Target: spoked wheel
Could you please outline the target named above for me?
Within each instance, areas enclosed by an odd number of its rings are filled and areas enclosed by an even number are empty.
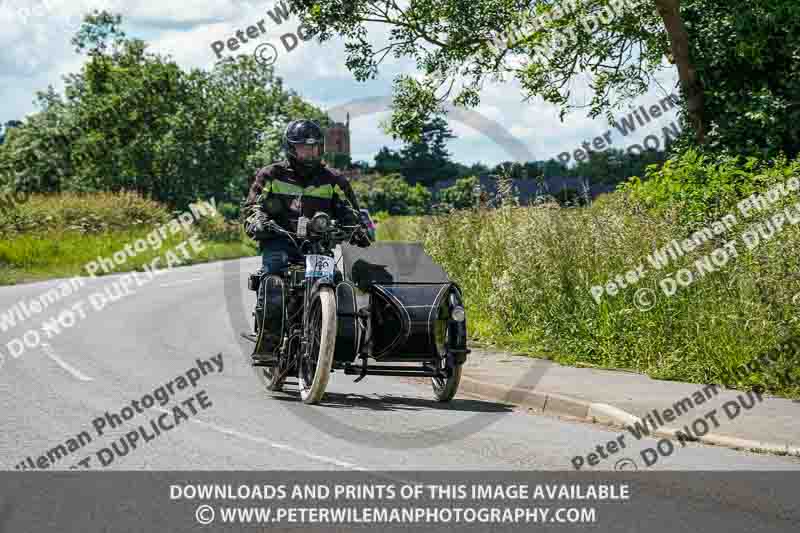
[[[279,355],[277,365],[272,367],[257,367],[257,372],[259,377],[264,384],[267,390],[275,392],[279,392],[283,390],[284,381],[287,374],[285,371],[287,366],[292,358],[287,355],[292,353],[291,346],[286,350],[286,354]]]
[[[316,404],[322,399],[329,380],[334,356],[335,340],[337,328],[335,300],[333,290],[329,287],[321,287],[318,293],[314,296],[309,308],[308,322],[309,326],[308,335],[308,350],[300,359],[300,363],[298,371],[298,382],[302,401],[307,404]]]
[[[452,373],[447,379],[432,377],[432,386],[434,394],[437,400],[441,402],[449,402],[455,395],[459,386],[461,378],[463,364],[456,364],[452,371]]]
[[[461,378],[463,364],[456,364],[447,378],[431,377],[433,391],[437,400],[441,402],[449,402],[455,395],[459,386]],[[447,373],[446,358],[442,358],[439,369],[442,373]],[[446,338],[446,344],[449,340],[449,333]]]

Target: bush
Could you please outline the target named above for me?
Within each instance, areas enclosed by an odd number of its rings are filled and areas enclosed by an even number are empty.
[[[237,204],[225,202],[218,203],[218,211],[226,220],[231,221],[239,221],[241,213],[241,206]]]
[[[12,209],[0,210],[0,237],[7,238],[20,234],[41,235],[72,231],[84,234],[93,234],[112,231],[126,231],[139,226],[153,226],[166,222],[171,218],[171,214],[163,205],[134,193],[101,193],[81,194],[75,193],[53,194],[32,194],[27,201],[16,205]]]
[[[646,208],[661,212],[672,209],[679,211],[680,223],[687,225],[698,225],[708,220],[715,220],[732,209],[739,200],[773,184],[784,181],[791,176],[800,176],[800,159],[790,162],[783,158],[779,158],[770,164],[754,158],[724,157],[713,159],[690,149],[685,153],[666,162],[660,169],[655,166],[648,167],[645,180],[634,177],[620,186],[620,190],[627,192],[632,200]]]
[[[203,238],[208,240],[220,242],[240,242],[249,240],[244,231],[243,225],[237,221],[230,221],[220,214],[216,214],[212,216],[201,217],[196,223],[198,230]]]
[[[401,174],[396,174],[370,176],[365,179],[351,181],[360,205],[367,208],[372,212],[385,211],[392,215],[420,215],[428,212],[431,204],[432,194],[427,188],[420,184],[413,186],[409,185]]]
[[[800,395],[799,379],[779,386],[773,378],[777,368],[731,380],[730,370],[777,346],[780,341],[800,331],[797,295],[800,291],[800,226],[787,224],[778,235],[750,250],[740,243],[737,258],[667,298],[658,282],[682,268],[693,269],[695,261],[723,244],[720,236],[658,270],[645,259],[649,254],[676,239],[683,242],[693,231],[681,222],[685,214],[679,206],[689,205],[698,215],[705,199],[680,189],[671,192],[664,182],[640,183],[638,192],[653,191],[661,209],[646,209],[625,193],[606,194],[586,209],[545,209],[507,205],[496,210],[457,211],[421,226],[426,249],[464,289],[471,334],[500,345],[545,355],[565,364],[579,363],[645,372],[657,378],[710,383],[746,388],[762,383],[775,392]],[[750,188],[744,175],[724,176],[718,168],[699,167],[696,175],[675,163],[662,175],[679,183],[712,177],[718,191],[725,191],[724,183],[741,187],[718,205],[730,202]],[[646,267],[643,279],[612,296],[604,295],[598,304],[591,294],[591,287],[604,284],[642,264]],[[789,167],[777,167],[750,177],[754,183],[770,182]],[[798,378],[800,354],[786,354],[780,364]],[[738,236],[747,225],[742,220],[724,239]],[[641,294],[650,294],[653,308],[642,310]],[[784,201],[798,202],[797,195]]]
[[[475,194],[473,190],[479,183],[478,177],[472,176],[468,176],[457,180],[453,186],[439,190],[438,199],[444,209],[464,209],[475,205]]]

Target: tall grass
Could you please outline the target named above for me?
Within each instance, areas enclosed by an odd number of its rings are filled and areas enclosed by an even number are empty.
[[[94,194],[32,195],[28,202],[0,213],[0,285],[75,275],[86,275],[85,264],[100,257],[109,258],[129,244],[145,237],[174,216],[165,206],[131,193],[98,193]],[[167,231],[167,238],[160,247],[150,247],[114,267],[113,272],[141,270],[158,256],[164,258],[164,254],[194,233],[200,236],[204,249],[193,254],[186,264],[256,255],[256,244],[245,237],[240,225],[228,222],[221,216],[201,217],[188,232],[182,231],[173,235]]]
[[[500,345],[546,356],[566,364],[585,364],[645,372],[653,377],[745,387],[760,383],[789,394],[800,393],[798,386],[775,385],[770,376],[754,375],[743,378],[729,378],[731,369],[774,347],[789,335],[800,333],[800,308],[794,295],[800,292],[800,226],[786,226],[775,238],[749,251],[740,244],[739,257],[667,298],[657,281],[681,268],[691,268],[695,260],[737,235],[745,224],[657,272],[644,258],[673,239],[684,240],[691,234],[690,228],[677,223],[678,208],[654,215],[629,203],[623,194],[608,195],[586,209],[548,209],[507,205],[494,211],[458,211],[423,226],[425,248],[463,288],[467,302],[470,328],[478,337]],[[613,296],[605,295],[598,305],[589,291],[642,264],[647,266],[645,278]],[[636,290],[649,289],[655,297],[651,310],[635,303]],[[797,375],[797,356],[788,355],[771,370],[783,372],[788,369]]]
[[[10,238],[18,235],[47,234],[54,232],[74,232],[84,234],[130,230],[134,226],[151,226],[165,222],[171,218],[171,214],[165,206],[154,201],[129,192],[115,193],[103,193],[82,194],[74,193],[52,194],[32,194],[26,202],[17,205],[12,209],[0,209],[0,238]]]
[[[389,216],[385,218],[376,218],[377,225],[376,238],[379,241],[415,241],[420,231],[420,227],[430,221],[430,217],[424,216]]]

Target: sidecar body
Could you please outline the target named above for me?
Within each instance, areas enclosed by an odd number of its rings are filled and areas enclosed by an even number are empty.
[[[345,374],[412,375],[440,377],[465,361],[469,351],[466,344],[466,325],[461,290],[433,260],[418,243],[381,243],[365,248],[342,244],[334,252],[339,273],[336,282],[337,318],[337,332],[334,367],[343,369]],[[422,363],[415,365],[386,365],[386,363]],[[367,364],[369,359],[375,360],[376,365]]]

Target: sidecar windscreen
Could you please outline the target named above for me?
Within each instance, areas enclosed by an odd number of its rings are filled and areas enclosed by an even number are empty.
[[[369,248],[363,248],[343,243],[340,248],[341,260],[340,267],[344,278],[350,281],[361,289],[375,284],[383,285],[395,283],[445,283],[451,281],[444,270],[426,253],[420,243],[373,243]]]

